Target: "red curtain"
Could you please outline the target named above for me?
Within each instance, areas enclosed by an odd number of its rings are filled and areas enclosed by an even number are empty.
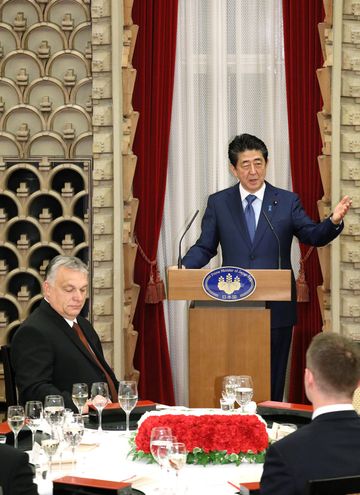
[[[317,120],[317,113],[323,107],[316,72],[323,64],[318,28],[318,23],[324,21],[323,0],[283,0],[283,13],[285,57],[287,97],[289,129],[290,153],[293,188],[300,195],[305,209],[314,220],[319,220],[316,201],[323,196],[323,192],[316,158],[321,152],[322,145]],[[289,399],[293,402],[304,403],[306,399],[303,383],[306,350],[313,336],[321,330],[322,323],[317,294],[317,286],[322,284],[322,277],[316,250],[314,250],[307,261],[305,267],[306,278],[310,289],[310,303],[298,303],[298,323],[294,329]],[[301,245],[301,253],[303,257],[310,247]]]
[[[138,158],[133,187],[134,197],[139,198],[139,207],[135,229],[138,242],[149,260],[156,260],[159,235],[162,221],[167,172],[167,166],[175,61],[178,0],[135,0],[132,13],[134,23],[140,26],[133,59],[133,66],[138,70],[133,97],[133,106],[140,114],[133,149]],[[162,302],[155,304],[145,304],[145,291],[150,275],[150,266],[138,252],[135,266],[134,279],[141,287],[138,303],[134,318],[134,328],[139,333],[134,361],[135,366],[140,372],[139,392],[141,397],[170,405],[174,405],[174,395],[167,339]]]

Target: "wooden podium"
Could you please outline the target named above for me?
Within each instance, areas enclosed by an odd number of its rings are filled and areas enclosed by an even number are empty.
[[[219,407],[223,376],[247,374],[252,376],[254,384],[254,401],[261,402],[270,399],[270,310],[265,308],[265,301],[291,301],[291,270],[247,270],[256,279],[256,289],[250,296],[240,302],[223,302],[213,299],[204,292],[202,285],[203,278],[211,271],[207,269],[179,269],[175,267],[168,267],[168,300],[192,300],[189,311],[189,407]]]

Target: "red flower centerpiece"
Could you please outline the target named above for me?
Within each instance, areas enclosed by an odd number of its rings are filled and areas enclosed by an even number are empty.
[[[188,452],[187,463],[194,464],[200,464],[217,463],[222,464],[231,462],[239,464],[244,460],[252,462],[263,462],[266,449],[268,445],[268,436],[265,422],[255,414],[226,413],[219,411],[200,412],[193,409],[183,413],[168,411],[152,411],[143,415],[139,422],[139,427],[134,439],[134,444],[131,452],[134,459],[146,458],[151,461],[150,444],[150,437],[152,428],[158,426],[166,426],[171,428],[173,434],[179,442],[184,442]]]

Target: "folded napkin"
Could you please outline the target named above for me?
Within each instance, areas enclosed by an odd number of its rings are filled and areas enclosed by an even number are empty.
[[[244,408],[245,412],[249,414],[255,414],[257,409],[257,405],[255,401],[250,401]]]
[[[268,429],[268,433],[270,441],[275,441],[279,440],[292,433],[297,430],[297,426],[293,424],[281,424],[274,422],[273,423],[272,428]]]

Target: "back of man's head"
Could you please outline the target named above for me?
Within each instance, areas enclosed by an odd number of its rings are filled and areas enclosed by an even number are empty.
[[[316,335],[313,339],[306,353],[306,365],[313,375],[318,389],[323,394],[344,396],[351,400],[353,394],[358,385],[360,378],[360,351],[358,345],[348,338],[344,336],[330,332],[325,332]]]

